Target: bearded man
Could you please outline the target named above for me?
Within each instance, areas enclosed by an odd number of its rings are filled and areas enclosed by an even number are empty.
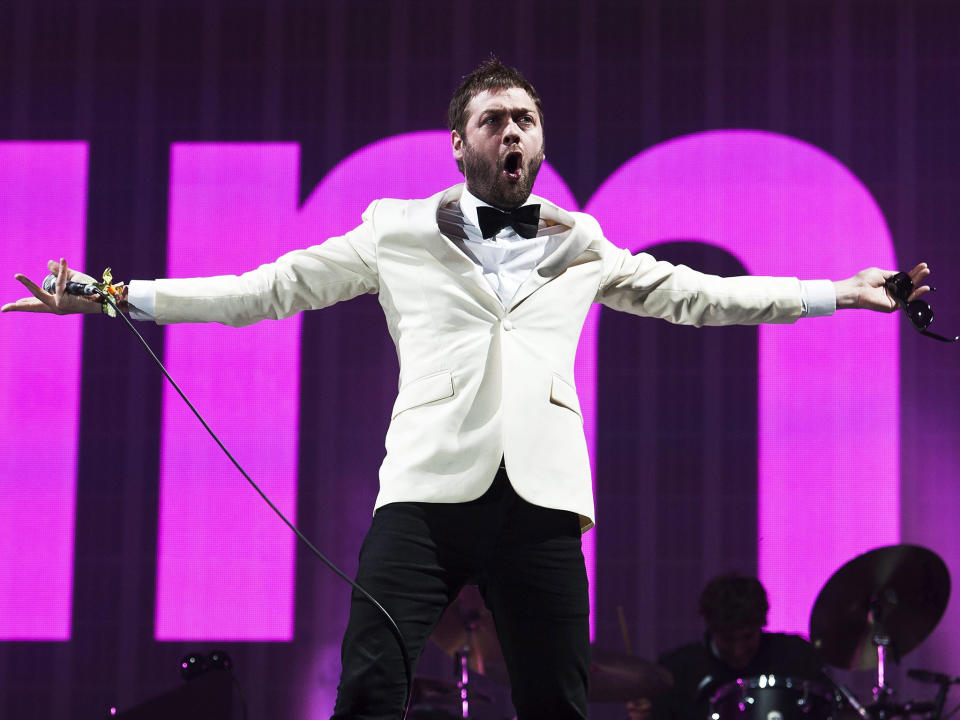
[[[364,293],[378,293],[400,361],[399,389],[387,435],[374,518],[361,550],[357,580],[393,615],[415,660],[442,613],[464,584],[477,583],[496,622],[518,718],[586,718],[589,668],[588,586],[579,537],[593,525],[594,509],[590,468],[574,377],[574,360],[581,327],[592,304],[692,325],[790,323],[802,316],[831,314],[837,306],[892,311],[898,306],[883,286],[893,272],[873,268],[840,282],[755,277],[719,278],[614,247],[591,216],[563,210],[530,193],[544,157],[543,108],[534,87],[517,71],[491,59],[465,79],[452,98],[448,114],[453,155],[466,181],[424,200],[377,200],[368,207],[358,228],[239,276],[131,282],[126,300],[132,316],[163,322],[216,322],[237,326],[328,306]],[[355,592],[345,636],[335,718],[401,718],[405,689],[402,654],[381,615]],[[101,312],[97,302],[63,294],[66,281],[86,278],[62,262],[49,264],[58,279],[53,295],[18,274],[33,296],[5,306],[3,311]],[[916,284],[930,272],[919,264],[910,275]]]

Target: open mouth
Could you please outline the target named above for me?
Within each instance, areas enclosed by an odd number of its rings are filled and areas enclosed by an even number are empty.
[[[503,173],[511,180],[519,180],[522,175],[522,152],[511,152],[505,156]]]

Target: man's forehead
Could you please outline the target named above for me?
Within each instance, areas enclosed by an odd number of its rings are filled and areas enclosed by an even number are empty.
[[[468,106],[468,112],[469,116],[489,110],[524,110],[536,112],[536,104],[530,96],[524,89],[516,87],[499,89],[485,90],[475,95],[471,100]]]

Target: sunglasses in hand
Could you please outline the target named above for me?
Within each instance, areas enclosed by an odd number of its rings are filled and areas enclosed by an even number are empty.
[[[950,343],[960,340],[960,336],[950,338],[942,336],[932,332],[927,329],[934,319],[934,314],[930,305],[925,301],[920,299],[909,301],[910,296],[914,289],[914,282],[908,274],[903,272],[899,272],[887,280],[885,285],[889,292],[898,302],[913,326],[922,334],[940,341]]]

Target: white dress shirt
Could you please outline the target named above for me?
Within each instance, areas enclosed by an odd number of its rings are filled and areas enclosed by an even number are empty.
[[[477,208],[486,205],[464,188],[459,204],[461,212],[467,221],[463,226],[467,236],[463,241],[472,255],[472,259],[480,265],[483,275],[506,307],[520,286],[541,260],[554,251],[565,238],[567,229],[558,226],[559,232],[549,234],[539,233],[535,238],[523,238],[509,225],[489,239],[484,239],[480,233]]]

